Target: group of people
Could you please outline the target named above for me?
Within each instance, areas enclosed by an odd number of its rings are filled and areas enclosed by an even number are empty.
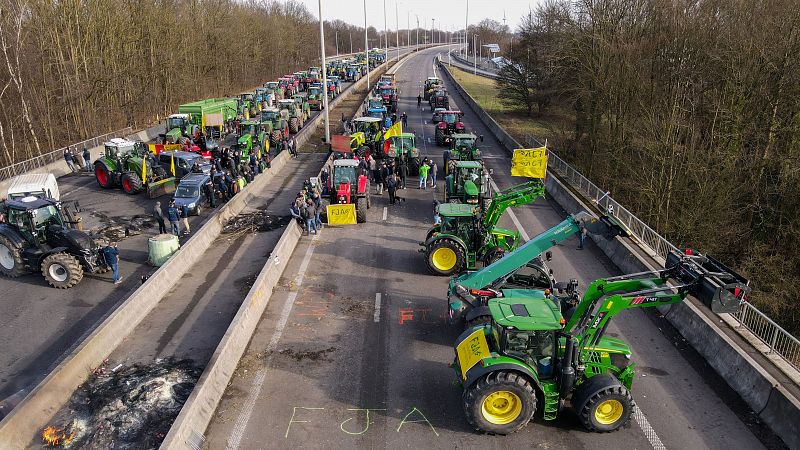
[[[167,234],[166,222],[170,222],[170,232],[176,236],[187,235],[191,233],[190,226],[188,220],[190,213],[189,208],[185,205],[177,206],[174,200],[171,200],[165,212],[163,209],[159,200],[155,203],[152,214],[159,226],[159,234]],[[179,223],[184,227],[182,232]]]
[[[91,172],[92,170],[91,154],[87,147],[84,145],[82,152],[75,148],[68,147],[64,149],[63,156],[66,163],[71,173],[82,171]]]
[[[309,181],[305,181],[303,189],[297,195],[294,201],[290,206],[290,214],[301,226],[305,225],[306,234],[310,236],[312,227],[316,235],[323,225],[321,220],[322,206],[322,195],[318,185],[312,185]]]
[[[290,156],[294,159],[296,159],[298,154],[297,151],[295,138],[293,137],[288,138],[290,139],[282,138],[280,144],[279,143],[281,151],[286,151],[290,153]]]

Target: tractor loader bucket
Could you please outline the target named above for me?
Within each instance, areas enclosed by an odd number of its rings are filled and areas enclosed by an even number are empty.
[[[746,301],[750,290],[748,280],[712,257],[704,255],[693,255],[687,250],[687,254],[680,252],[672,251],[667,257],[665,267],[669,269],[677,266],[678,272],[673,276],[683,282],[693,284],[689,292],[717,314],[737,312],[742,301]]]
[[[148,183],[147,188],[149,198],[156,198],[165,195],[171,194],[175,192],[176,188],[176,184],[175,177],[171,177],[155,182]]]

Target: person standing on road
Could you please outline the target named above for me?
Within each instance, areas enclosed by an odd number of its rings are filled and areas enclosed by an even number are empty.
[[[174,201],[171,201],[167,210],[167,217],[170,223],[172,233],[176,236],[180,236],[180,231],[178,223],[179,221],[179,213]]]
[[[407,129],[407,116],[406,112],[403,112],[401,116],[402,127],[405,129],[406,127]]]
[[[315,190],[313,191],[312,198],[315,209],[315,222],[318,228],[321,229],[323,228],[323,224],[321,220],[322,204],[322,200],[320,194]]]
[[[378,171],[378,164],[375,158],[370,157],[369,160],[369,174],[372,182],[377,184],[376,185],[376,189],[377,189],[378,177],[377,173]]]
[[[259,169],[258,160],[254,152],[250,154],[249,159],[249,163],[251,172],[253,176],[254,177],[258,175],[259,173]]]
[[[430,168],[427,163],[427,161],[423,161],[419,168],[419,185],[418,189],[427,189],[427,178],[428,172]]]
[[[70,170],[70,172],[75,172],[75,168],[73,156],[71,150],[68,148],[66,148],[63,153],[64,159],[67,165]]]
[[[585,225],[584,221],[580,221],[580,228],[578,232],[579,241],[579,245],[578,249],[583,251],[584,247],[584,243],[588,232]]]
[[[119,254],[116,242],[110,242],[108,246],[104,247],[103,254],[107,264],[111,267],[113,275],[113,282],[115,285],[120,283],[122,281],[122,277],[119,276],[118,257]]]
[[[162,209],[160,201],[157,201],[154,206],[153,211],[153,215],[158,223],[159,227],[159,234],[163,234],[168,233],[165,224],[165,220],[164,213]]]
[[[91,172],[92,170],[91,158],[91,154],[87,147],[85,146],[84,145],[82,154],[84,161],[85,169],[87,172]]]
[[[297,158],[298,154],[295,138],[290,136],[288,145],[292,155],[295,158]]]
[[[306,213],[304,217],[305,218],[307,234],[310,235],[310,230],[313,225],[314,231],[315,236],[318,232],[316,222],[316,209],[314,203],[312,199],[307,199],[306,202],[305,209]]]
[[[187,235],[191,233],[189,224],[188,219],[190,212],[188,206],[184,204],[184,205],[181,206],[180,212],[182,224],[184,228],[184,232],[183,234]]]
[[[437,177],[438,167],[436,162],[431,160],[430,165],[430,171],[432,184],[432,188],[436,189],[437,185]]]
[[[382,195],[388,178],[390,173],[389,168],[386,162],[383,162],[379,171],[378,182],[377,180],[378,186],[378,195]]]
[[[216,194],[215,192],[213,178],[215,174],[214,173],[213,166],[212,168],[211,175],[204,185],[205,192],[208,199],[210,208],[216,208]]]
[[[82,153],[76,149],[73,149],[72,151],[74,166],[75,164],[76,171],[80,173],[80,172],[85,165],[84,160],[82,156]]]
[[[420,93],[417,98],[417,105],[419,109],[421,106],[422,97]]]
[[[408,165],[404,154],[400,159],[398,171],[400,179],[400,183],[399,189],[406,189],[406,184],[408,172]]]

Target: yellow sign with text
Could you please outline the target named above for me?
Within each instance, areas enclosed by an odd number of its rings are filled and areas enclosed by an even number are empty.
[[[357,224],[356,219],[355,204],[336,204],[336,205],[327,205],[327,216],[329,225],[340,225]]]
[[[469,369],[471,368],[483,359],[491,356],[483,327],[476,330],[460,343],[456,347],[459,363],[461,370],[462,376],[466,381],[466,375]]]
[[[545,147],[530,149],[515,149],[513,153],[511,172],[511,176],[517,176],[535,178],[545,178],[547,166],[547,151]]]

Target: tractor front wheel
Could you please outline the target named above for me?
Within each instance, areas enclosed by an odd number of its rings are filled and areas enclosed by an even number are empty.
[[[438,275],[450,276],[461,271],[465,263],[465,253],[461,246],[455,241],[448,239],[442,239],[434,243],[427,249],[426,256],[426,260],[429,270]]]
[[[635,404],[629,391],[612,377],[608,376],[597,380],[608,380],[605,387],[597,391],[597,384],[589,381],[581,388],[596,391],[586,399],[586,392],[582,392],[580,388],[573,397],[579,408],[578,415],[585,428],[595,432],[609,432],[614,431],[625,425],[630,420]]]
[[[63,289],[71,288],[80,282],[84,276],[83,268],[75,257],[66,253],[56,253],[46,257],[42,263],[41,268],[42,274],[51,286],[56,288]]]
[[[122,175],[121,182],[122,188],[124,192],[130,195],[134,195],[139,193],[142,189],[142,181],[140,177],[136,174],[132,172],[127,172]]]
[[[501,259],[502,259],[505,254],[504,250],[498,247],[493,249],[486,254],[484,258],[484,266],[488,266]]]
[[[365,223],[367,219],[367,201],[366,197],[358,197],[356,203],[356,215],[357,223]]]
[[[112,188],[114,184],[111,172],[109,168],[105,164],[101,163],[97,163],[95,166],[95,174],[96,180],[101,188],[107,189]]]
[[[273,147],[277,147],[281,140],[282,136],[281,130],[277,129],[271,133],[270,138],[270,145]]]
[[[21,249],[8,238],[4,236],[0,236],[0,273],[11,278],[16,278],[26,273],[24,262],[21,255]]]
[[[291,117],[289,121],[289,131],[291,134],[295,134],[299,131],[298,118],[296,117]]]
[[[515,372],[499,370],[486,375],[464,391],[463,398],[463,405],[468,422],[477,430],[489,433],[504,435],[518,431],[530,421],[536,410],[536,392],[529,380]]]

